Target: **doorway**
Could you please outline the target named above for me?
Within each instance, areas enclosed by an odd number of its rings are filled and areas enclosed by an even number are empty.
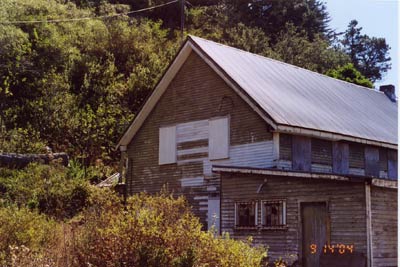
[[[320,256],[322,252],[324,245],[327,244],[329,231],[329,222],[328,211],[326,202],[305,202],[301,204],[302,245],[302,251],[303,267],[319,267],[320,263]]]

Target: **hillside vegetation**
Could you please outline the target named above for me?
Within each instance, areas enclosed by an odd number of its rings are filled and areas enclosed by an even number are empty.
[[[57,152],[66,152],[87,166],[100,159],[108,165],[119,161],[114,148],[123,132],[132,120],[182,43],[180,31],[181,15],[180,3],[176,2],[151,10],[128,14],[128,12],[167,3],[167,0],[143,1],[117,0],[1,0],[0,8],[0,152],[37,152],[47,145]],[[389,48],[384,39],[365,36],[356,21],[351,21],[345,34],[336,34],[328,25],[330,18],[324,3],[320,1],[250,0],[225,1],[193,0],[186,1],[184,34],[192,34],[322,73],[370,87],[390,68],[388,53]]]

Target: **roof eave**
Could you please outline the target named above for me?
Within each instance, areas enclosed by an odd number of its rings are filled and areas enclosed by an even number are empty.
[[[398,145],[394,143],[385,142],[374,140],[362,138],[353,136],[317,130],[295,126],[279,124],[277,127],[276,132],[292,134],[296,134],[313,137],[324,139],[327,139],[333,141],[338,141],[342,140],[364,144],[393,149],[398,150]]]

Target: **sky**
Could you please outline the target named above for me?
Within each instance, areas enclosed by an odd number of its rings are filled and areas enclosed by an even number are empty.
[[[361,33],[369,35],[371,37],[384,37],[391,48],[390,53],[392,67],[383,78],[383,79],[375,83],[375,87],[379,88],[379,85],[392,84],[396,87],[397,95],[400,91],[399,70],[399,18],[400,0],[325,0],[328,12],[331,18],[330,27],[338,32],[342,32],[346,30],[349,23],[352,19],[356,19],[358,21],[358,25],[363,28]]]

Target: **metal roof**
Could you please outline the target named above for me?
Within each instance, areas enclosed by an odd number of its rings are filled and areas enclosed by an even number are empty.
[[[298,67],[231,47],[220,44],[197,37],[189,36],[191,40],[235,82],[278,124],[346,135],[364,139],[393,144],[397,144],[397,103],[391,102],[387,96],[381,92],[339,80]]]

